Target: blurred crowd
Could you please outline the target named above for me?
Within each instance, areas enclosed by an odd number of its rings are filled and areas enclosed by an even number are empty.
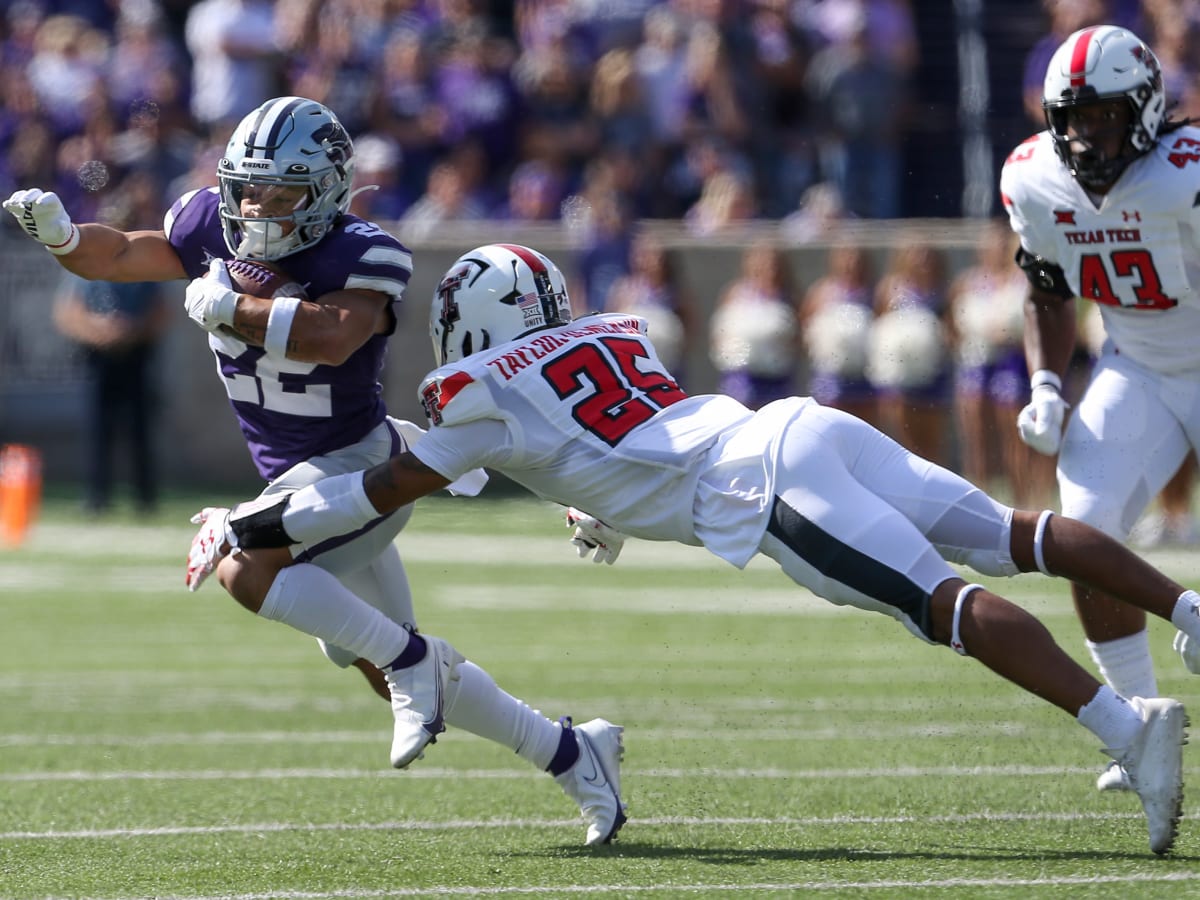
[[[415,234],[445,219],[486,217],[525,220],[559,219],[567,196],[612,188],[626,218],[684,218],[700,233],[729,218],[781,218],[796,210],[811,187],[828,183],[852,215],[878,219],[900,216],[900,150],[917,44],[909,0],[625,0],[609,3],[568,0],[258,0],[11,0],[0,23],[0,192],[33,183],[58,189],[77,218],[86,220],[103,187],[135,174],[153,176],[165,202],[196,181],[207,183],[234,122],[271,96],[292,94],[314,98],[334,109],[358,144],[360,184],[379,184],[379,190],[361,195],[358,211],[381,220],[410,219]]]
[[[1020,340],[1021,276],[1011,264],[1013,242],[1003,222],[986,229],[974,265],[951,274],[939,248],[919,241],[903,242],[876,272],[867,250],[837,236],[840,220],[903,218],[904,141],[921,125],[918,68],[929,61],[918,40],[917,7],[906,0],[181,0],[8,0],[0,24],[0,196],[30,185],[58,191],[74,218],[157,229],[166,206],[187,190],[210,185],[233,124],[271,96],[294,94],[320,100],[335,111],[355,139],[358,187],[351,211],[392,226],[412,246],[447,220],[560,221],[579,235],[572,297],[580,309],[632,310],[648,317],[668,361],[683,369],[691,349],[705,344],[724,390],[754,406],[801,391],[861,415],[929,458],[956,465],[981,484],[1006,479],[1019,503],[1035,503],[1051,491],[1052,467],[1018,443],[1012,422],[1028,391]],[[1159,53],[1176,116],[1200,111],[1198,33],[1200,3],[1191,0],[1045,0],[1041,3],[998,3],[1014,20],[1035,21],[1023,67],[1024,135],[1041,128],[1040,85],[1049,54],[1072,30],[1109,20],[1137,30]],[[677,219],[695,236],[718,234],[724,225],[759,218],[779,221],[778,239],[749,247],[707,322],[693,303],[666,247],[636,223],[650,219]],[[824,276],[807,286],[793,283],[784,245],[832,240]],[[953,24],[940,52],[953,54]]]

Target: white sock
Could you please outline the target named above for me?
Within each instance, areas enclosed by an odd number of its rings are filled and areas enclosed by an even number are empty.
[[[1103,685],[1089,703],[1080,709],[1076,720],[1100,739],[1105,748],[1112,750],[1121,750],[1129,746],[1143,725],[1141,718],[1127,701],[1115,693],[1109,686]]]
[[[1194,640],[1200,640],[1200,595],[1193,591],[1187,590],[1178,598],[1171,615],[1171,623]]]
[[[1150,698],[1159,696],[1149,646],[1148,631],[1144,629],[1139,632],[1119,639],[1098,643],[1086,641],[1087,648],[1104,678],[1114,691],[1124,697],[1137,697]]]
[[[259,616],[284,623],[298,630],[353,653],[382,669],[398,657],[408,642],[410,636],[404,628],[361,599],[344,586],[330,573],[312,564],[295,564],[280,571],[264,599]]]
[[[444,713],[446,723],[508,747],[540,770],[547,769],[559,745],[561,726],[501,689],[487,672],[468,660],[458,667],[460,679],[448,700]]]

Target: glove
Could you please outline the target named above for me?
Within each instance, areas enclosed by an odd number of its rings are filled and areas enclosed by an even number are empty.
[[[190,522],[202,525],[192,541],[188,556],[185,582],[189,591],[195,592],[215,568],[219,561],[231,551],[236,549],[236,537],[228,526],[230,512],[229,508],[215,508],[207,507],[191,517]]]
[[[570,542],[576,547],[580,559],[585,558],[594,550],[593,562],[597,564],[604,563],[612,565],[618,557],[624,544],[625,538],[623,534],[583,511],[570,506],[566,514],[566,526],[575,528]]]
[[[1067,405],[1056,388],[1050,384],[1040,384],[1033,388],[1031,402],[1020,411],[1017,421],[1017,425],[1022,441],[1038,452],[1051,457],[1057,453],[1061,442],[1063,423]]]
[[[80,240],[78,228],[73,224],[59,197],[54,192],[45,192],[36,188],[15,191],[3,204],[4,209],[15,217],[23,230],[34,239],[44,244],[50,252],[56,255],[64,255],[76,249]]]
[[[224,260],[212,259],[207,275],[191,280],[185,292],[185,307],[190,318],[207,331],[215,332],[223,325],[232,327],[239,296],[233,289]]]

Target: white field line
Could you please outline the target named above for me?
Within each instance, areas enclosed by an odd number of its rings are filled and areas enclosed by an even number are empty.
[[[426,888],[348,889],[331,892],[289,891],[209,895],[156,895],[155,900],[362,900],[376,898],[574,895],[626,896],[634,894],[679,896],[686,893],[728,895],[746,892],[790,894],[820,891],[914,890],[1075,886],[1121,884],[1183,883],[1200,880],[1200,873],[1168,872],[1164,873],[1134,873],[1123,875],[1022,878],[951,879],[911,881],[894,880],[880,881],[768,882],[751,884],[675,883],[667,886],[614,884],[602,885],[572,885],[562,884],[516,887],[482,887],[470,886]],[[118,896],[106,896],[103,900],[127,900]],[[52,896],[27,900],[59,900]]]
[[[214,769],[174,770],[143,770],[20,772],[0,772],[0,783],[23,783],[157,781],[342,780],[377,780],[402,778],[406,780],[519,780],[544,778],[543,773],[528,769],[464,769],[429,767],[399,773],[386,769],[322,768],[271,768],[236,770]],[[1035,766],[1014,764],[1008,765],[854,768],[840,769],[723,768],[652,768],[623,770],[623,775],[653,779],[673,778],[722,780],[771,779],[840,780],[863,778],[935,778],[1023,777],[1078,775],[1096,772],[1095,766]]]
[[[105,839],[112,838],[143,838],[227,834],[405,831],[443,831],[481,829],[538,828],[569,828],[578,825],[578,819],[506,818],[489,819],[425,820],[401,820],[371,823],[305,823],[277,822],[196,826],[167,826],[152,828],[122,828],[0,832],[0,840],[11,841]],[[1126,812],[1098,813],[1068,812],[1061,813],[1041,812],[1036,813],[981,811],[976,813],[918,816],[704,817],[677,816],[637,817],[630,820],[639,827],[727,827],[731,826],[824,828],[854,825],[883,826],[922,824],[959,824],[1007,822],[1020,823],[1106,821],[1144,818],[1141,813]]]
[[[378,744],[385,730],[353,731],[286,731],[232,732],[225,731],[156,733],[138,735],[56,734],[16,733],[0,734],[0,747],[100,747],[270,745],[315,745],[334,744],[365,745]],[[739,743],[773,741],[793,742],[843,740],[847,737],[846,727],[797,727],[714,729],[708,728],[636,728],[638,743],[654,741],[690,741]],[[856,741],[892,741],[898,739],[974,736],[1025,738],[1039,734],[1050,735],[1051,729],[1029,727],[1019,723],[951,723],[925,722],[906,726],[873,727],[871,733],[854,736]],[[482,741],[486,740],[462,733],[455,736]]]

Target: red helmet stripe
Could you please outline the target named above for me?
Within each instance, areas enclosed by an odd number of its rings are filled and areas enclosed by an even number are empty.
[[[528,248],[520,245],[506,244],[499,244],[495,245],[510,251],[528,265],[535,274],[547,274],[548,270],[540,257]]]
[[[1086,73],[1088,52],[1095,29],[1090,27],[1081,33],[1072,51],[1070,67],[1070,80],[1071,86],[1076,88],[1084,86],[1086,82],[1085,73]]]

